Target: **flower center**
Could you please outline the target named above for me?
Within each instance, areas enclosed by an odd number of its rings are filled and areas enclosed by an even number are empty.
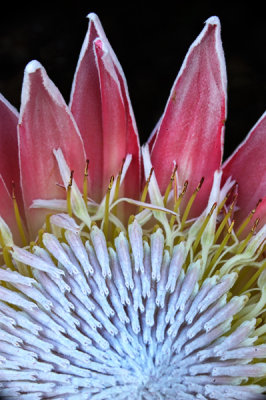
[[[11,270],[1,271],[0,279],[10,282],[1,288],[0,296],[5,296],[5,303],[1,302],[0,309],[8,321],[4,329],[5,339],[9,343],[3,351],[6,367],[5,376],[13,382],[12,390],[22,395],[35,388],[41,387],[45,396],[53,392],[55,397],[60,393],[66,398],[71,398],[69,393],[78,392],[80,397],[96,399],[128,398],[143,399],[178,398],[191,399],[200,394],[204,394],[206,398],[219,398],[220,389],[231,395],[234,391],[241,394],[247,386],[239,386],[247,375],[253,381],[266,373],[263,363],[250,363],[250,359],[264,357],[266,353],[265,346],[256,345],[259,322],[252,307],[244,310],[250,296],[230,294],[239,274],[230,272],[222,276],[214,274],[201,282],[202,260],[193,261],[186,266],[187,251],[186,239],[175,245],[172,252],[165,246],[165,237],[160,227],[143,239],[143,231],[135,218],[128,228],[127,235],[121,232],[108,247],[103,231],[94,224],[89,234],[85,231],[65,230],[60,237],[48,232],[43,234],[41,246],[34,245],[30,252],[24,249],[14,248],[12,261],[14,268],[24,271],[30,268],[32,275],[27,277]],[[261,387],[254,385],[257,397]],[[19,366],[21,371],[16,371],[15,366]]]
[[[254,237],[254,229],[243,239],[238,239],[248,220],[235,233],[231,219],[235,201],[227,208],[228,187],[220,189],[216,174],[208,206],[198,219],[188,220],[189,212],[202,183],[197,188],[188,202],[182,217],[177,213],[186,189],[187,182],[178,197],[176,188],[167,190],[161,204],[153,186],[148,193],[159,201],[145,204],[149,184],[153,185],[151,175],[145,188],[140,202],[131,201],[140,208],[125,226],[113,211],[119,203],[117,192],[117,180],[111,180],[107,195],[101,205],[85,201],[72,180],[65,185],[67,189],[66,214],[60,213],[48,216],[36,242],[24,248],[5,246],[3,251],[6,267],[0,269],[0,335],[4,344],[0,344],[0,377],[3,395],[24,398],[31,393],[33,398],[94,399],[134,399],[138,400],[165,399],[212,399],[231,398],[261,399],[266,371],[266,365],[260,360],[266,357],[265,338],[265,304],[266,296],[265,263],[263,257],[265,233],[262,229]],[[172,200],[174,209],[168,208]]]

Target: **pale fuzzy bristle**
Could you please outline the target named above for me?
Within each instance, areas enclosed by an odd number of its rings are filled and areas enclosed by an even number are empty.
[[[108,246],[101,230],[94,225],[85,243],[76,231],[66,231],[63,242],[47,232],[43,237],[44,248],[35,246],[32,253],[17,248],[13,249],[13,263],[23,263],[32,267],[33,277],[29,278],[4,268],[0,274],[1,281],[8,283],[0,288],[0,372],[1,394],[7,399],[125,399],[130,398],[138,400],[159,399],[264,399],[263,388],[259,385],[246,385],[247,379],[265,376],[266,368],[263,362],[252,363],[253,359],[265,358],[265,345],[247,345],[247,340],[254,336],[254,319],[245,322],[232,331],[233,319],[244,306],[247,296],[234,296],[228,301],[226,296],[236,281],[236,273],[229,273],[220,278],[216,276],[207,279],[200,285],[201,260],[192,262],[184,268],[187,253],[183,241],[171,250],[165,248],[165,238],[161,228],[152,233],[149,240],[144,240],[141,226],[134,220],[129,229],[129,241],[124,233],[120,233],[115,240],[115,248]]]

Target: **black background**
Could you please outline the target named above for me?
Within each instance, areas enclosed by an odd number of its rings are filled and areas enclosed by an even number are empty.
[[[144,1],[142,3],[130,2],[119,6],[113,1],[106,3],[78,0],[74,1],[35,2],[32,6],[22,1],[18,9],[14,3],[7,4],[9,9],[1,13],[0,50],[1,63],[0,88],[3,95],[19,109],[20,103],[20,94],[24,67],[31,59],[37,59],[44,65],[50,77],[59,88],[68,103],[72,80],[81,47],[87,28],[86,15],[90,12],[96,12],[100,18],[110,42],[118,57],[126,75],[132,102],[142,143],[146,140],[164,109],[172,85],[189,46],[200,32],[206,19],[213,15],[219,16],[222,26],[222,36],[227,66],[228,80],[228,118],[226,124],[225,157],[227,157],[246,135],[264,111],[266,80],[265,74],[266,58],[266,40],[265,13],[258,7],[256,2],[231,2],[191,1],[161,2],[157,5],[148,6]]]

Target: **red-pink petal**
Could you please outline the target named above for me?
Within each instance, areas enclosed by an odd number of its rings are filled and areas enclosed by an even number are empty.
[[[103,189],[107,187],[110,179],[110,176],[117,173],[121,167],[122,161],[129,152],[128,145],[128,123],[126,109],[120,85],[111,56],[104,44],[100,39],[96,39],[95,44],[95,51],[100,82],[101,92],[102,124],[103,145],[102,152],[103,167],[102,176]],[[132,169],[132,164],[129,168],[132,172],[130,180],[127,175],[126,180],[129,180],[130,186],[135,186],[139,177],[136,168]]]
[[[240,223],[255,206],[259,199],[263,199],[266,195],[266,159],[265,152],[266,130],[266,111],[251,130],[244,142],[239,146],[228,160],[223,164],[223,176],[224,180],[230,176],[238,183],[238,207],[240,208],[236,215]],[[257,215],[260,208],[260,216],[263,217],[261,214],[262,210],[266,211],[266,207],[261,204],[256,214]]]
[[[178,173],[181,187],[188,178],[189,183],[187,197],[191,195],[203,175],[206,179],[198,195],[194,209],[194,213],[198,213],[206,204],[212,182],[214,171],[220,167],[222,157],[224,124],[226,116],[226,74],[224,58],[220,36],[220,23],[217,17],[213,17],[207,20],[206,25],[201,33],[190,48],[174,84],[159,127],[152,149],[151,158],[160,188],[163,193],[169,182],[174,160],[178,166]]]
[[[49,79],[43,67],[37,61],[33,61],[26,66],[22,92],[22,101],[18,132],[19,136],[19,149],[22,189],[27,218],[31,234],[35,234],[44,222],[44,211],[28,209],[34,200],[40,198],[44,199],[61,198],[65,198],[65,194],[64,190],[56,185],[61,180],[57,164],[53,153],[53,149],[61,148],[68,164],[71,170],[74,170],[75,179],[81,189],[82,185],[85,165],[85,155],[83,143],[77,127],[60,93],[53,83]]]
[[[16,244],[21,244],[21,240],[15,217],[13,202],[9,192],[1,174],[0,175],[0,199],[1,197],[0,206],[0,215],[4,220],[10,229],[12,233],[13,239]]]
[[[135,197],[139,194],[140,176],[140,155],[137,131],[133,113],[131,107],[124,75],[121,67],[106,37],[98,18],[95,14],[89,14],[90,20],[88,32],[85,38],[78,63],[73,84],[70,105],[73,114],[83,138],[87,157],[90,161],[89,174],[91,182],[91,196],[99,201],[105,193],[111,176],[118,173],[123,159],[128,153],[132,154],[132,162],[128,172],[125,184],[126,195]],[[98,37],[97,45],[93,44]]]
[[[17,130],[18,118],[19,116],[17,111],[0,93],[0,147],[1,151],[0,164],[0,173],[5,182],[7,188],[10,194],[12,193],[12,181],[14,181],[16,189],[16,194],[21,200],[20,189],[19,166],[18,153]]]

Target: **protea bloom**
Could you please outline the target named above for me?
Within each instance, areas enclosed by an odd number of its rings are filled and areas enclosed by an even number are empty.
[[[0,168],[0,233],[3,265],[0,270],[0,388],[7,399],[202,399],[263,399],[266,371],[265,318],[266,282],[264,250],[266,233],[265,223],[266,187],[264,141],[266,130],[266,114],[261,118],[233,155],[221,166],[224,126],[226,115],[226,76],[218,17],[210,18],[199,36],[191,46],[174,85],[164,112],[149,141],[140,152],[137,130],[122,70],[96,15],[90,15],[89,29],[83,45],[74,80],[69,108],[37,60],[29,63],[25,71],[20,116],[5,99],[1,97]]]

